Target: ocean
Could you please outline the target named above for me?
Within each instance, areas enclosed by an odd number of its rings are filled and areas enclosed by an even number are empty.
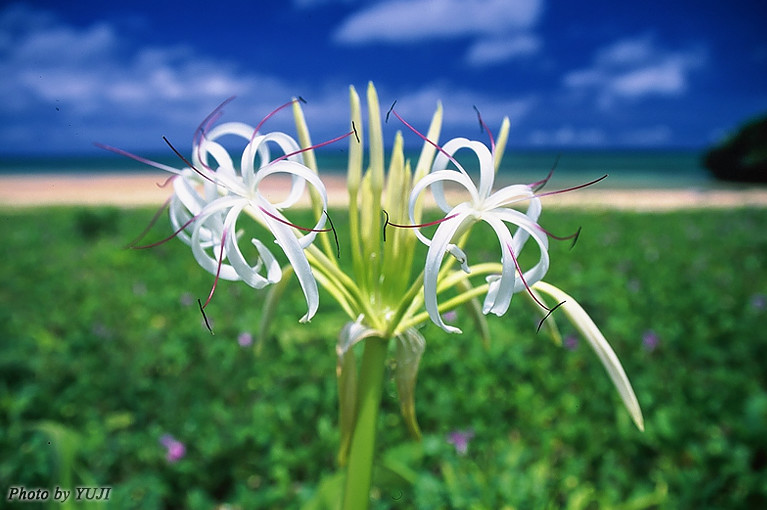
[[[536,182],[544,178],[556,162],[556,169],[548,187],[561,188],[582,184],[608,174],[608,178],[598,184],[600,188],[667,188],[674,189],[689,188],[704,189],[727,186],[714,179],[702,165],[700,152],[694,151],[649,151],[598,151],[524,151],[507,149],[497,179],[496,187],[507,184]],[[0,175],[81,174],[92,174],[157,172],[157,170],[128,158],[110,154],[81,156],[48,156],[0,157]],[[317,155],[320,171],[338,175],[345,172],[347,153],[342,150],[317,151]],[[149,159],[179,168],[185,165],[171,153],[155,157],[150,155]],[[406,155],[414,166],[419,152],[415,151]],[[465,160],[467,170],[471,173],[473,161]]]

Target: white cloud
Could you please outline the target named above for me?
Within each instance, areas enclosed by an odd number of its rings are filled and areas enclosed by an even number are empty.
[[[346,19],[334,33],[334,39],[340,44],[353,45],[371,43],[410,44],[436,40],[462,38],[469,39],[470,44],[464,59],[468,64],[475,67],[501,63],[512,59],[537,53],[540,48],[540,40],[533,32],[543,10],[543,0],[386,0],[357,12]]]
[[[152,48],[136,48],[110,25],[102,23],[80,28],[65,24],[46,11],[36,11],[28,7],[13,7],[0,12],[0,26],[5,35],[0,41],[0,94],[15,100],[0,102],[0,151],[15,151],[26,145],[40,151],[66,149],[72,151],[88,150],[92,141],[135,146],[156,146],[160,136],[167,133],[181,133],[189,137],[196,124],[217,104],[230,95],[241,96],[234,107],[250,119],[257,119],[289,99],[295,85],[287,84],[277,77],[242,71],[235,63],[213,59],[182,45]],[[275,128],[287,129],[292,123],[290,114],[274,120]]]
[[[532,29],[539,17],[542,9],[541,0],[387,0],[355,13],[346,20],[335,33],[335,39],[341,43],[352,44],[375,42],[400,43],[410,43],[432,39],[472,36],[497,36]]]
[[[416,123],[426,129],[439,101],[443,104],[443,122],[447,131],[462,131],[464,136],[473,131],[479,133],[479,127],[474,106],[478,108],[485,122],[491,130],[497,130],[503,118],[508,116],[516,128],[532,110],[537,101],[534,97],[501,98],[480,93],[465,89],[457,89],[442,85],[429,85],[397,97],[397,111],[411,124]]]
[[[476,66],[482,66],[507,61],[513,58],[517,57],[533,55],[539,51],[541,44],[539,38],[529,34],[520,34],[505,38],[491,38],[479,40],[471,46],[466,57],[469,64]]]
[[[590,67],[570,72],[564,78],[564,85],[572,91],[591,94],[595,96],[599,105],[606,108],[612,107],[617,99],[638,99],[650,96],[678,96],[687,91],[691,72],[705,64],[705,52],[698,48],[678,50],[669,50],[658,45],[652,36],[644,36],[636,38],[621,40],[599,51]]]

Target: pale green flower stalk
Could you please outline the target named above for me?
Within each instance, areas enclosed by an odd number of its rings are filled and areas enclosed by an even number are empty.
[[[375,447],[376,425],[387,358],[395,358],[395,376],[404,422],[414,437],[420,437],[414,399],[418,367],[427,343],[419,328],[429,320],[449,333],[461,332],[443,321],[445,312],[466,306],[482,339],[488,340],[485,314],[505,315],[515,292],[525,294],[540,307],[544,319],[558,306],[587,340],[606,369],[637,428],[643,430],[642,412],[621,364],[598,328],[573,298],[542,280],[549,266],[548,238],[552,236],[537,223],[542,211],[541,197],[557,192],[539,193],[548,178],[537,183],[512,185],[493,191],[494,179],[508,137],[509,123],[505,118],[496,143],[485,144],[458,137],[438,146],[443,110],[439,104],[426,134],[421,134],[392,110],[394,116],[425,141],[414,169],[404,156],[402,133],[395,136],[387,172],[384,166],[382,118],[375,87],[367,87],[367,126],[363,126],[361,101],[353,86],[350,90],[351,120],[347,182],[349,197],[349,226],[341,235],[349,240],[350,265],[340,266],[337,249],[327,232],[327,193],[317,173],[309,132],[298,100],[291,102],[300,144],[284,133],[260,133],[263,122],[255,128],[237,122],[210,128],[220,111],[205,120],[198,131],[189,168],[180,171],[152,163],[176,174],[170,216],[177,236],[190,245],[199,264],[218,278],[244,281],[255,289],[270,288],[261,327],[261,340],[266,335],[274,306],[285,287],[285,275],[296,274],[309,307],[301,321],[311,320],[319,306],[318,285],[324,288],[350,318],[341,329],[336,348],[340,433],[339,464],[347,470],[342,508],[358,510],[368,507]],[[240,250],[236,221],[243,213],[266,228],[285,254],[289,264],[282,268],[263,242],[253,238],[257,260],[248,263]],[[498,261],[474,261],[466,239],[477,222],[487,223],[499,239]],[[271,203],[258,191],[261,180],[277,172],[292,175],[292,187],[285,202]],[[282,212],[296,204],[308,183],[317,224],[305,229],[289,222]],[[238,166],[216,139],[225,134],[239,136],[247,142]],[[424,191],[429,190],[445,218],[422,225]],[[479,164],[479,183],[475,183],[454,156],[459,150],[473,154]],[[524,270],[517,259],[529,239],[537,246],[538,262]],[[458,184],[470,197],[453,205],[443,184]],[[419,242],[428,247],[425,261],[414,258]],[[364,344],[359,367],[353,348],[358,342]],[[272,157],[268,144],[277,147],[282,156]],[[367,145],[367,167],[362,166]],[[550,318],[546,326],[557,331]],[[554,300],[550,308],[543,296]]]

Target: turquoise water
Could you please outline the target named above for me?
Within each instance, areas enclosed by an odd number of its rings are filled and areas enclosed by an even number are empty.
[[[587,182],[606,174],[610,176],[598,186],[612,188],[704,188],[722,185],[711,177],[701,163],[700,154],[694,151],[572,151],[568,152],[524,151],[507,150],[498,177],[499,184],[536,182],[545,177],[556,161],[556,169],[549,186],[566,187]],[[136,173],[158,171],[128,158],[108,154],[92,156],[29,157],[0,157],[0,175],[61,174],[69,173],[94,174],[121,172]],[[345,172],[347,153],[342,150],[321,151],[317,154],[321,172],[340,173]],[[182,167],[183,163],[170,153],[150,159],[176,167]],[[417,159],[418,151],[407,155],[414,163]],[[467,169],[471,172],[473,161],[465,161]]]

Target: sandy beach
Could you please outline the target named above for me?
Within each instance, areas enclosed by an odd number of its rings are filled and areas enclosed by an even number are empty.
[[[111,205],[121,207],[160,206],[173,191],[170,187],[159,187],[168,178],[166,173],[118,174],[94,175],[80,174],[63,175],[59,174],[40,174],[32,176],[22,176],[12,175],[0,176],[0,208],[24,208],[48,205]],[[739,207],[767,207],[767,187],[758,187],[739,189],[718,188],[710,189],[601,189],[596,187],[545,197],[546,208],[560,208],[615,209],[641,211],[660,211],[682,209],[724,208]],[[345,179],[340,175],[323,176],[323,181],[327,187],[330,207],[343,207],[348,201]],[[271,200],[276,201],[283,196],[288,184],[288,180],[276,178],[262,189]]]

